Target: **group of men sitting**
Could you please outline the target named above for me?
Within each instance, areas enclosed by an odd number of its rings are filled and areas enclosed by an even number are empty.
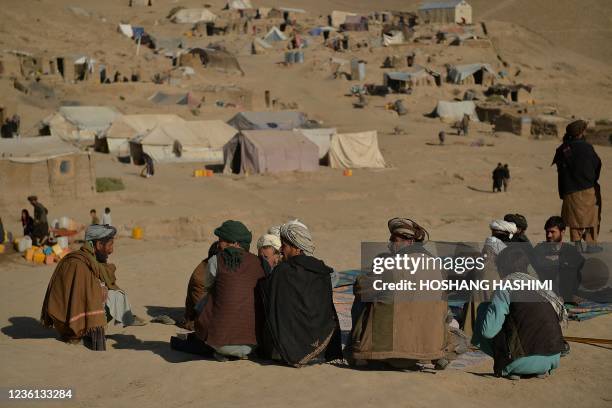
[[[372,295],[371,282],[377,275],[371,272],[359,277],[354,284],[355,300],[351,311],[353,324],[347,346],[342,350],[340,326],[333,301],[333,269],[313,256],[315,247],[309,228],[297,220],[272,228],[257,241],[258,256],[250,252],[252,234],[242,222],[227,220],[215,230],[216,242],[210,247],[207,257],[195,268],[188,284],[185,306],[185,327],[193,330],[189,334],[170,338],[170,347],[185,352],[212,356],[221,361],[252,356],[279,361],[294,367],[345,358],[353,365],[387,364],[402,368],[430,362],[438,369],[443,369],[459,351],[453,341],[457,323],[472,337],[472,343],[494,358],[494,370],[497,375],[513,378],[523,375],[546,375],[559,365],[560,356],[570,351],[561,333],[561,324],[566,318],[563,300],[555,291],[539,290],[531,295],[538,299],[525,303],[514,290],[474,294],[465,308],[464,318],[458,323],[450,312],[446,292],[430,293],[426,299],[411,298],[404,293]],[[65,257],[57,267],[50,281],[42,312],[42,323],[56,328],[66,341],[78,341],[95,350],[105,350],[104,327],[111,318],[128,325],[141,320],[132,316],[126,294],[115,286],[114,265],[106,263],[116,230],[111,226],[93,225],[88,228],[84,248]],[[525,217],[510,213],[504,220],[494,220],[483,250],[487,255],[485,274],[494,268],[501,279],[516,280],[551,279],[559,284],[559,273],[576,273],[584,261],[574,247],[563,243],[564,224],[560,217],[551,217],[545,224],[547,242],[527,250],[522,246],[511,246],[511,242],[527,243]],[[393,257],[399,254],[425,258],[435,256],[427,245],[429,233],[417,223],[407,218],[394,218],[388,221],[389,237],[388,251],[380,256]],[[415,279],[416,274],[403,271],[392,271],[394,279]],[[573,296],[577,287],[576,283],[561,289],[565,296]],[[428,277],[445,278],[443,270],[427,270]]]

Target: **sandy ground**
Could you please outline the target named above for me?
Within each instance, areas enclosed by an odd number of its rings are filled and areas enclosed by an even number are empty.
[[[528,235],[535,241],[542,240],[544,220],[560,211],[555,168],[550,165],[558,141],[535,141],[508,134],[494,134],[488,124],[475,124],[469,138],[448,135],[446,146],[436,146],[438,132],[450,127],[426,116],[440,99],[451,99],[470,87],[423,87],[404,100],[410,114],[401,118],[380,108],[396,97],[370,98],[368,108],[356,112],[351,106],[352,99],[344,96],[354,83],[329,79],[328,59],[337,55],[316,45],[308,50],[306,65],[287,68],[275,63],[282,60],[282,50],[261,56],[238,55],[245,77],[208,72],[178,86],[178,91],[202,84],[235,84],[254,90],[254,110],[263,109],[263,90],[268,89],[284,102],[295,102],[313,118],[342,131],[378,130],[380,147],[389,167],[381,170],[355,170],[353,177],[343,177],[341,171],[321,167],[317,173],[191,178],[196,164],[158,165],[153,179],[138,178],[140,168],[122,164],[107,155],[95,154],[97,177],[122,177],[127,190],[76,200],[44,199],[51,220],[66,215],[86,224],[90,208],[110,207],[120,234],[112,259],[117,264],[119,285],[127,290],[137,314],[146,317],[163,313],[180,314],[188,278],[212,241],[212,230],[227,218],[242,220],[258,236],[270,226],[298,217],[311,228],[317,248],[316,255],[338,270],[358,267],[361,241],[387,240],[386,220],[395,216],[410,216],[426,227],[434,240],[482,241],[488,235],[488,222],[509,212],[523,213],[529,221]],[[545,380],[508,381],[491,377],[492,365],[484,364],[464,372],[448,370],[434,374],[388,371],[362,371],[327,365],[296,369],[245,361],[225,363],[198,359],[170,350],[168,341],[179,328],[154,324],[136,328],[110,328],[107,353],[92,353],[80,347],[64,345],[38,323],[43,296],[54,267],[29,265],[16,254],[0,255],[0,359],[0,386],[72,386],[76,397],[71,403],[57,406],[99,407],[116,406],[328,406],[335,404],[430,407],[448,405],[603,407],[611,405],[612,355],[608,348],[576,344],[555,375]],[[500,1],[488,8],[488,0],[473,1],[475,20],[486,19],[494,45],[513,68],[522,68],[521,80],[535,84],[538,104],[556,106],[562,114],[592,119],[609,117],[612,107],[612,83],[609,24],[611,13],[609,1]],[[0,48],[72,52],[84,50],[103,59],[144,65],[154,73],[169,68],[163,58],[132,57],[135,45],[115,32],[116,22],[123,21],[180,33],[184,30],[162,20],[173,5],[200,5],[195,1],[158,1],[152,9],[132,9],[109,2],[79,1],[94,17],[81,18],[64,9],[72,1],[8,1],[0,11]],[[22,115],[25,129],[34,129],[37,122],[66,100],[114,105],[123,113],[170,112],[196,120],[186,107],[156,107],[145,101],[158,88],[150,83],[103,86],[57,85],[58,98],[42,101],[20,95],[4,77],[0,81],[0,102]],[[415,50],[438,68],[447,62],[497,62],[494,50],[413,45],[391,50],[357,51],[354,56],[368,60],[368,82],[381,82],[383,57]],[[417,1],[366,1],[287,1],[283,5],[308,8],[313,20],[332,9],[366,11],[414,6]],[[602,160],[603,219],[601,241],[611,241],[609,193],[612,189],[612,147],[595,146]],[[612,338],[612,315],[569,325],[566,335]],[[28,206],[24,198],[1,192],[0,213],[7,229],[19,231],[19,210]],[[490,173],[498,162],[509,163],[513,180],[507,193],[492,195]],[[227,119],[237,111],[203,105],[199,119]],[[128,233],[134,225],[144,228],[144,241],[132,241]],[[240,50],[241,38],[227,38],[229,45]],[[24,30],[25,23],[36,18],[36,30]],[[487,146],[469,145],[480,138]],[[405,133],[396,135],[392,132],[397,126]],[[215,12],[221,2],[211,1]]]

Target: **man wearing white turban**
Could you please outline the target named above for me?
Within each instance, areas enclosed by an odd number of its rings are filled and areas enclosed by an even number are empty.
[[[272,234],[264,234],[257,241],[258,256],[259,256],[267,276],[281,260],[280,247],[281,249],[281,242],[280,237]]]

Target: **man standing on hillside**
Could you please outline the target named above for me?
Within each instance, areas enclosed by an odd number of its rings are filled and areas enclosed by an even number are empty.
[[[581,249],[583,238],[587,245],[586,252],[598,252],[602,249],[596,245],[600,222],[601,212],[601,196],[598,182],[602,166],[601,161],[594,149],[584,138],[587,125],[586,121],[578,120],[567,125],[562,145],[557,148],[553,161],[557,167],[558,175],[558,188],[559,196],[563,201],[561,215],[565,223],[570,229],[570,239]]]
[[[493,184],[493,192],[501,192],[502,185],[504,177],[505,172],[503,167],[501,163],[498,163],[497,167],[493,170],[492,174]]]

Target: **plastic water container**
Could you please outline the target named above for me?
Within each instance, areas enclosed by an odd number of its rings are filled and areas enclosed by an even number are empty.
[[[304,52],[302,51],[296,51],[294,57],[295,63],[300,63],[298,64],[304,63]]]
[[[57,244],[63,249],[67,248],[69,244],[68,237],[58,237],[57,240]]]
[[[143,232],[142,228],[138,227],[134,227],[132,230],[132,238],[135,239],[139,240],[143,238]]]
[[[29,236],[25,236],[19,240],[18,246],[18,250],[20,253],[24,253],[28,249],[32,248],[32,241],[30,237]]]
[[[291,51],[289,51],[285,53],[285,63],[289,64],[293,64],[295,61],[295,53]]]

